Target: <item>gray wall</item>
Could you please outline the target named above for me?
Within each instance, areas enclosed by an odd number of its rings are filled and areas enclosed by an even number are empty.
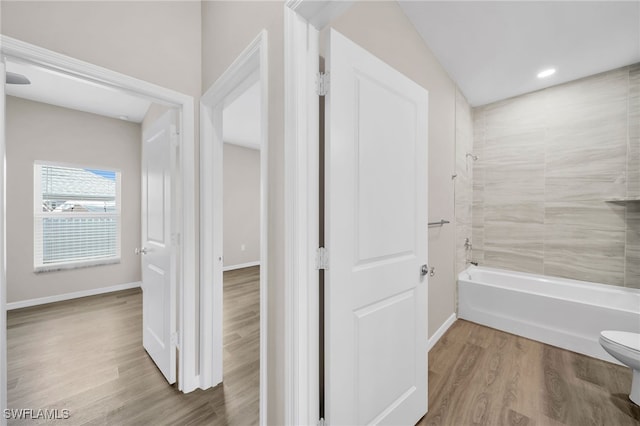
[[[224,143],[223,186],[223,227],[224,237],[223,250],[225,267],[231,267],[260,261],[260,150]],[[244,250],[240,247],[244,244]]]
[[[454,186],[451,176],[454,172],[455,126],[455,106],[456,86],[433,55],[396,2],[356,2],[346,13],[331,23],[332,27],[422,86],[429,91],[429,144],[428,185],[429,221],[436,221],[442,219],[450,220],[452,224],[429,228],[429,265],[435,267],[435,276],[429,278],[428,335],[432,336],[435,332],[455,311],[455,296],[456,282],[454,273],[455,267]]]
[[[640,203],[606,203],[607,199],[640,196],[640,65],[638,64],[474,109],[474,151],[480,158],[473,171],[473,256],[484,265],[495,267],[636,288],[640,287]]]
[[[14,302],[141,281],[140,261],[133,251],[140,239],[140,125],[123,121],[7,96],[6,112],[7,196],[7,302]],[[121,171],[121,262],[117,264],[34,274],[33,167],[35,160],[56,162],[96,168],[116,169]]]

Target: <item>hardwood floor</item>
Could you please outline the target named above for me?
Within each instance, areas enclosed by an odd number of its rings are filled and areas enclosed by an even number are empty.
[[[564,425],[640,425],[640,408],[628,400],[631,382],[631,370],[627,368],[540,343],[462,320],[458,320],[429,353],[429,412],[418,424],[422,426],[449,425],[453,426],[480,425],[555,426]]]
[[[71,418],[56,423],[67,425],[158,425],[181,424],[204,425],[252,425],[258,423],[259,377],[259,267],[225,272],[224,354],[225,383],[213,389],[183,394],[168,385],[142,347],[141,294],[137,289],[12,311],[8,315],[8,403],[10,408],[69,409]],[[640,425],[640,409],[627,399],[632,377],[629,369],[468,322],[459,319],[429,353],[429,412],[418,425],[508,425],[531,426]],[[38,424],[46,421],[27,421],[9,421],[9,424]]]
[[[8,408],[69,410],[70,418],[56,423],[67,425],[162,425],[166,424],[249,425],[258,424],[259,390],[259,266],[225,273],[224,294],[224,384],[213,389],[183,394],[168,384],[142,347],[142,301],[140,289],[136,289],[12,311],[8,312]],[[10,424],[38,424],[46,421],[23,421],[9,420]]]

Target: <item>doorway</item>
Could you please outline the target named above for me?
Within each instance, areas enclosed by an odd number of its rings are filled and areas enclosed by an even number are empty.
[[[262,425],[266,418],[267,395],[266,390],[266,336],[267,257],[268,189],[267,84],[267,33],[263,30],[229,68],[201,98],[201,225],[201,326],[200,370],[203,389],[227,383],[227,364],[233,368],[234,362],[227,358],[230,340],[238,337],[224,334],[231,315],[250,317],[255,314],[259,315],[258,335],[249,330],[247,344],[258,343],[259,361],[253,359],[254,365],[259,366],[259,420]],[[232,307],[229,297],[238,284],[245,287],[246,293],[258,293],[258,306],[234,314],[226,308]],[[257,208],[245,218],[237,211],[228,210],[232,200],[230,196],[237,197],[235,206],[246,213]],[[225,186],[239,182],[251,185],[251,190],[228,187],[225,193]],[[235,159],[235,164],[225,164],[228,159]],[[253,207],[247,205],[248,200],[253,203]]]
[[[180,162],[171,179],[178,184],[175,193],[175,202],[171,208],[175,213],[175,228],[181,236],[181,244],[175,247],[176,258],[179,262],[180,269],[176,271],[176,281],[177,295],[174,299],[174,303],[180,303],[180,312],[191,312],[195,304],[195,286],[191,284],[195,275],[195,257],[191,248],[195,239],[194,217],[192,215],[195,196],[193,189],[193,163],[194,129],[193,98],[113,71],[85,63],[63,55],[7,37],[2,36],[2,53],[4,58],[44,70],[50,73],[58,73],[72,80],[88,81],[95,86],[102,86],[108,91],[127,94],[160,104],[179,111],[177,124],[181,130],[180,137],[175,140],[177,148],[180,152]],[[177,319],[180,339],[176,340],[181,350],[178,381],[180,390],[187,392],[194,390],[198,386],[195,365],[195,319],[183,314]],[[0,340],[3,364],[0,387],[1,404],[3,409],[7,407],[6,393],[7,385],[6,367],[4,363],[6,359],[6,326],[4,322],[6,315],[6,266],[2,252],[0,268],[2,272],[0,276],[2,319],[2,333]],[[6,158],[4,134],[5,125],[4,114],[2,114],[0,149],[4,164]],[[8,206],[4,205],[4,201],[0,201],[0,209],[4,223]],[[2,85],[3,90],[1,94],[4,103],[6,86]],[[4,78],[4,59],[0,77]],[[6,241],[6,233],[3,228],[2,239]]]
[[[426,262],[427,217],[425,201],[426,187],[425,168],[420,164],[413,164],[412,157],[426,165],[426,98],[413,84],[405,84],[396,72],[358,49],[343,48],[350,43],[346,40],[327,49],[328,79],[317,75],[318,66],[319,30],[344,11],[350,2],[298,2],[286,10],[285,41],[285,124],[286,146],[294,155],[286,158],[286,174],[295,182],[285,194],[285,204],[293,221],[287,223],[287,241],[292,241],[293,251],[287,251],[285,262],[293,273],[286,276],[285,298],[297,302],[286,308],[285,316],[298,325],[286,329],[287,357],[293,361],[286,365],[286,417],[292,423],[332,422],[349,424],[387,422],[402,424],[415,423],[426,410],[426,303],[425,289],[427,277],[420,277],[424,268],[415,261]],[[318,174],[318,95],[325,96],[328,141],[325,168],[327,253],[312,242],[319,220],[315,213],[320,186],[314,180]],[[321,391],[315,371],[319,370],[318,344],[319,324],[316,269],[327,267],[325,309],[325,356],[328,360],[325,371],[325,419],[321,418],[318,401]],[[403,282],[406,287],[383,294],[390,284]],[[373,271],[396,263],[397,273]],[[372,297],[357,307],[356,296]],[[413,374],[394,374],[405,368],[413,368]],[[414,212],[407,220],[393,215]],[[397,182],[398,175],[406,178],[410,185]],[[389,338],[383,343],[372,343],[386,334]],[[405,198],[412,188],[418,190],[412,198]],[[415,127],[403,120],[416,117]],[[398,333],[389,332],[389,324],[398,327]],[[380,216],[391,216],[380,227]],[[348,62],[350,57],[358,57],[356,66]],[[393,365],[387,378],[381,372]],[[391,341],[401,335],[404,342]],[[350,277],[351,273],[370,277]],[[360,126],[362,116],[368,121]],[[410,236],[406,228],[413,228]]]

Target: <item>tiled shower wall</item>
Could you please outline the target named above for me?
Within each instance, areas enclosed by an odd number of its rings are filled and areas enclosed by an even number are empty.
[[[466,154],[473,152],[473,124],[471,107],[460,91],[456,89],[455,116],[456,125],[455,132],[456,147],[455,154],[455,162],[456,168],[454,180],[455,188],[455,200],[456,272],[460,272],[466,268],[466,261],[471,259],[472,252],[464,245],[466,237],[471,239],[472,225],[473,170],[473,159]]]
[[[614,203],[605,201],[617,198],[640,197],[640,63],[562,85],[473,109],[473,151],[479,158],[473,167],[472,222],[473,259],[486,266],[630,287],[640,288],[640,202]]]

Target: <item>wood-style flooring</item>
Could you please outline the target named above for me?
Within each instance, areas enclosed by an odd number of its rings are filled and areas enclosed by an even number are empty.
[[[141,294],[139,290],[131,290],[12,311],[8,313],[8,403],[10,408],[30,408],[69,409],[71,417],[56,423],[67,425],[252,425],[258,423],[259,375],[259,267],[225,272],[224,355],[225,383],[213,389],[183,394],[169,386],[142,347]],[[640,408],[627,400],[632,377],[629,369],[458,319],[429,353],[429,412],[418,425],[506,425],[533,426],[640,425]],[[41,421],[10,421],[9,424],[37,424]]]
[[[68,425],[252,425],[258,423],[259,391],[259,266],[224,273],[224,383],[213,389],[183,394],[168,384],[142,347],[142,299],[140,290],[136,289],[11,311],[8,315],[8,408],[69,410],[71,418],[53,423]],[[38,424],[46,421],[21,421],[10,420],[9,424]]]
[[[623,367],[462,320],[458,320],[429,352],[429,412],[418,424],[422,426],[448,425],[455,426],[478,425],[556,426],[563,425],[585,426],[590,425],[640,425],[640,408],[628,400],[631,382],[631,370]]]

